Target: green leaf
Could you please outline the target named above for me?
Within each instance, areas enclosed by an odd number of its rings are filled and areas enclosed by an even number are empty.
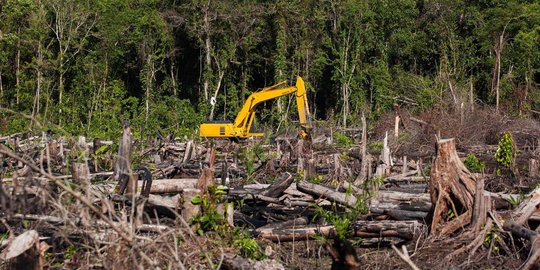
[[[95,152],[95,154],[99,155],[100,154],[101,154],[105,152],[109,149],[109,145],[102,145],[102,146],[98,148]]]
[[[195,197],[191,199],[192,204],[193,204],[197,205],[202,203],[202,198],[199,196]]]

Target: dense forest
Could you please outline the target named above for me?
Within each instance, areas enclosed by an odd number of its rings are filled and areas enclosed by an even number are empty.
[[[108,137],[121,131],[121,121],[129,120],[136,134],[173,133],[177,135],[193,134],[200,122],[208,120],[232,119],[247,96],[259,88],[285,80],[293,81],[298,74],[307,82],[312,113],[320,120],[332,120],[340,126],[357,125],[360,113],[365,111],[371,119],[376,119],[397,105],[418,113],[435,107],[453,111],[471,104],[488,105],[506,113],[522,116],[539,114],[540,101],[540,0],[437,0],[302,0],[288,1],[120,0],[0,0],[0,133],[46,129],[61,130],[69,133]],[[267,104],[260,111],[259,120],[282,128],[295,119],[292,99],[285,97]]]

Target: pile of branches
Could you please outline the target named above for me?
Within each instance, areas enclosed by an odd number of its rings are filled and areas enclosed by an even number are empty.
[[[1,231],[8,236],[2,243],[2,263],[14,265],[32,263],[40,267],[47,263],[61,263],[65,265],[93,264],[97,267],[116,265],[147,268],[170,266],[177,268],[212,268],[218,265],[232,269],[245,267],[263,269],[284,267],[274,261],[255,262],[235,255],[238,251],[234,245],[225,247],[211,240],[215,236],[201,237],[201,227],[191,221],[206,214],[205,206],[195,202],[205,198],[213,202],[228,225],[246,228],[259,240],[277,243],[325,238],[336,240],[325,247],[336,265],[355,270],[360,262],[344,235],[374,240],[379,248],[382,242],[403,247],[397,254],[410,265],[415,266],[404,246],[423,238],[433,245],[448,241],[447,245],[455,246],[455,251],[447,257],[447,263],[465,254],[482,256],[494,248],[485,246],[485,240],[495,227],[500,237],[495,240],[505,253],[511,254],[516,246],[530,245],[531,255],[526,261],[525,268],[529,269],[537,263],[540,256],[536,230],[540,214],[536,210],[540,202],[540,191],[536,190],[525,196],[484,191],[484,176],[468,172],[457,153],[454,140],[439,140],[429,176],[422,160],[392,157],[387,135],[378,153],[368,151],[365,128],[361,134],[359,147],[345,148],[335,147],[325,138],[314,138],[315,143],[282,139],[271,145],[243,145],[230,142],[206,144],[162,139],[144,143],[132,141],[129,125],[125,127],[116,149],[116,143],[97,140],[87,143],[83,137],[76,141],[50,138],[47,134],[22,140],[17,136],[1,138],[0,150],[3,160],[2,184],[0,190]],[[220,185],[227,186],[225,196],[210,198],[215,187]],[[355,212],[346,228],[340,227],[336,220]],[[254,161],[237,154],[250,149],[256,153]],[[66,256],[64,250],[77,246],[76,256]],[[266,152],[264,159],[259,156],[259,151]],[[515,242],[511,235],[524,240]],[[143,165],[132,169],[134,162]],[[230,202],[238,206],[233,211]]]

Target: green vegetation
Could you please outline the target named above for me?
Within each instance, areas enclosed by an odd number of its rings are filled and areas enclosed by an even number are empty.
[[[201,207],[201,212],[191,219],[189,223],[196,226],[196,230],[199,235],[203,235],[207,232],[216,232],[220,237],[224,244],[232,246],[236,248],[241,256],[253,259],[261,259],[265,256],[261,248],[255,239],[250,236],[248,232],[238,227],[232,227],[228,225],[223,215],[218,212],[218,204],[222,203],[226,204],[227,187],[223,186],[214,186],[212,185],[208,187],[208,192],[200,196],[193,198],[191,202]],[[244,201],[240,201],[238,207],[242,207]]]
[[[498,147],[495,155],[495,159],[499,165],[505,168],[510,169],[515,174],[515,165],[516,151],[514,143],[512,134],[508,131],[503,134],[498,143]],[[500,170],[498,172],[500,175]]]
[[[501,104],[501,109],[524,116],[540,106],[539,86],[540,58],[540,3],[536,1],[423,1],[401,0],[381,2],[377,0],[355,1],[243,1],[239,3],[222,0],[211,1],[99,0],[90,2],[79,0],[5,0],[0,8],[0,133],[46,130],[104,138],[118,137],[123,120],[129,120],[137,138],[158,133],[193,136],[198,124],[209,119],[233,119],[246,97],[258,88],[300,75],[306,79],[311,109],[319,119],[331,116],[341,127],[356,123],[361,111],[366,111],[371,119],[376,119],[396,104],[419,112],[436,105],[446,108],[459,105],[456,100],[467,100],[471,88],[475,99],[486,104]],[[258,122],[265,126],[287,128],[296,120],[293,99],[284,97],[258,108]]]
[[[384,146],[383,142],[378,141],[374,141],[376,142],[369,143],[367,147],[370,152],[372,151],[377,152],[382,152],[384,147]]]
[[[467,169],[473,172],[483,172],[485,168],[485,163],[480,161],[479,160],[473,153],[467,155],[463,162]]]
[[[333,135],[334,143],[339,147],[349,147],[353,145],[353,140],[347,136],[339,132],[334,132]]]
[[[267,153],[263,150],[264,141],[256,142],[253,146],[249,147],[243,147],[241,151],[241,156],[243,160],[243,163],[246,167],[248,178],[254,173],[256,168],[255,167],[257,161],[264,162],[268,159]]]
[[[247,258],[259,260],[263,258],[264,254],[261,248],[255,239],[249,235],[249,233],[238,228],[233,229],[233,244],[239,251],[240,255]]]
[[[225,219],[222,214],[218,213],[217,208],[218,204],[223,202],[226,197],[228,187],[222,186],[216,186],[212,185],[208,187],[208,192],[200,196],[193,198],[191,202],[196,205],[200,205],[201,211],[194,217],[188,223],[195,225],[197,229],[196,230],[199,235],[203,235],[205,232],[212,231],[216,231],[227,226]]]
[[[368,213],[368,207],[366,197],[362,195],[356,196],[357,202],[355,206],[349,211],[340,213],[340,211],[333,206],[333,209],[329,210],[322,207],[316,205],[316,211],[315,215],[312,219],[317,219],[319,218],[334,226],[335,228],[336,237],[342,239],[350,239],[352,235],[351,225],[357,220],[358,220],[360,215]],[[353,196],[351,189],[346,191],[347,196]]]

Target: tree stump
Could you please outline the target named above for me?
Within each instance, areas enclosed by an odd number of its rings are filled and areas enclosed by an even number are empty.
[[[39,243],[39,236],[37,232],[33,230],[23,233],[10,241],[7,248],[0,254],[0,269],[33,269],[31,270],[43,269],[45,265],[45,260],[43,256],[48,246],[44,243]]]
[[[123,134],[119,146],[118,154],[115,165],[114,170],[113,178],[118,182],[117,189],[117,193],[121,195],[124,194],[129,183],[129,182],[134,180],[129,178],[132,174],[131,163],[131,150],[132,138],[129,123],[125,122],[123,125]]]
[[[530,159],[529,162],[529,177],[536,177],[540,176],[540,165],[537,159]]]
[[[444,139],[437,142],[437,156],[433,163],[431,171],[429,187],[432,204],[432,212],[431,235],[440,239],[468,225],[472,222],[474,209],[475,197],[477,190],[477,181],[474,175],[470,173],[461,161],[457,154],[454,139]]]

